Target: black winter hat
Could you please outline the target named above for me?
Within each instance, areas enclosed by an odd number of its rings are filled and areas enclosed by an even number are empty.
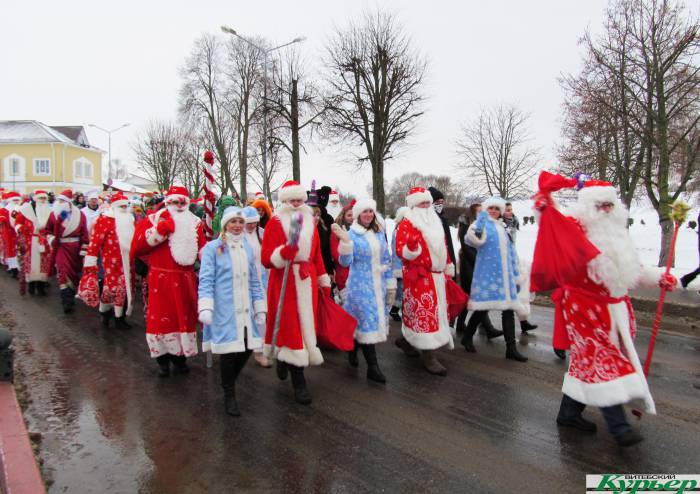
[[[444,199],[444,194],[440,191],[434,187],[430,186],[432,187],[428,187],[428,190],[430,193],[434,202],[440,199]]]

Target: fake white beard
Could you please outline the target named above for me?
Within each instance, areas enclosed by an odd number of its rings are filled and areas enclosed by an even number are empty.
[[[635,247],[626,228],[628,213],[621,201],[617,200],[614,204],[613,210],[609,213],[597,210],[594,204],[576,203],[569,211],[582,225],[589,240],[602,252],[588,264],[588,274],[591,279],[606,286],[613,297],[623,296],[638,283],[642,267]]]
[[[51,212],[51,208],[49,204],[45,202],[41,203],[36,201],[35,206],[35,211],[38,223],[39,228],[43,228],[48,220]]]
[[[53,212],[57,215],[64,211],[70,211],[70,203],[63,201],[58,200],[54,202],[53,207]],[[37,215],[38,217],[38,213],[37,211]]]
[[[134,218],[128,211],[124,211],[119,208],[112,208],[113,210],[117,235],[120,245],[120,249],[123,253],[129,251],[135,228],[134,223]]]
[[[433,207],[424,208],[414,207],[405,216],[414,226],[420,230],[430,249],[435,254],[439,253],[446,254],[445,235],[441,220],[438,216]]]
[[[342,207],[340,204],[336,205],[332,205],[329,203],[326,209],[327,213],[334,219],[335,221],[342,211]]]
[[[200,220],[193,214],[188,211],[186,207],[182,210],[174,206],[167,206],[175,225],[175,231],[170,235],[169,239],[170,251],[175,261],[182,266],[190,266],[196,261],[198,249],[197,226]]]

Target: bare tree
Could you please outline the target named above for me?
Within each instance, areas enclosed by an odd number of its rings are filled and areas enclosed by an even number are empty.
[[[185,151],[183,154],[181,165],[178,171],[178,179],[181,184],[187,188],[190,193],[191,197],[199,197],[203,190],[205,179],[204,173],[203,154],[208,148],[205,137],[201,130],[195,127],[189,129],[183,133]]]
[[[187,149],[185,136],[181,128],[176,123],[155,120],[148,123],[144,131],[137,139],[133,147],[139,166],[146,176],[162,190],[166,190],[173,185],[180,172]]]
[[[301,181],[300,160],[300,152],[303,147],[301,140],[302,132],[307,131],[311,138],[313,131],[321,125],[323,116],[327,108],[327,101],[323,98],[319,89],[309,80],[304,71],[304,65],[298,52],[295,48],[290,48],[276,59],[271,76],[269,96],[266,102],[270,112],[276,116],[278,124],[276,142],[290,154],[292,165],[292,176],[294,180]]]
[[[272,201],[272,194],[277,191],[282,184],[288,179],[289,160],[280,143],[281,139],[276,134],[277,130],[273,119],[273,125],[268,131],[268,139],[264,139],[261,124],[256,125],[257,128],[254,134],[255,140],[255,147],[258,152],[252,156],[250,161],[252,172],[250,176],[252,181],[271,203]],[[262,159],[263,147],[267,145],[267,155],[266,166],[263,168]]]
[[[327,49],[327,79],[331,94],[331,102],[327,116],[327,128],[334,137],[357,144],[363,149],[357,156],[360,165],[368,161],[371,165],[373,196],[381,213],[385,212],[384,170],[385,162],[393,158],[397,150],[414,129],[419,118],[423,113],[421,106],[423,101],[422,84],[426,69],[426,61],[414,48],[411,41],[393,15],[384,12],[366,13],[361,20],[335,32]]]
[[[531,181],[538,169],[539,150],[532,145],[527,127],[529,116],[512,105],[501,105],[493,108],[482,109],[475,119],[464,125],[457,146],[460,162],[456,168],[461,175],[465,188],[481,195],[498,195],[504,198],[515,199],[526,197],[531,192]]]
[[[238,167],[232,167],[237,152],[236,135],[234,130],[235,122],[226,82],[226,76],[223,69],[225,60],[224,45],[215,35],[205,34],[196,41],[191,53],[180,71],[182,82],[180,93],[180,114],[187,121],[194,122],[204,119],[208,126],[206,135],[220,165],[222,192],[237,193],[234,183]]]

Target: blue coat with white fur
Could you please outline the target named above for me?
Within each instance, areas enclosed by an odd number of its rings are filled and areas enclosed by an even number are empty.
[[[256,267],[255,257],[249,243],[244,239],[230,247],[221,239],[216,239],[207,243],[202,250],[202,256],[199,276],[198,301],[198,311],[213,310],[213,325],[204,325],[202,350],[220,354],[246,351],[246,337],[248,350],[262,348],[264,328],[260,328],[255,324],[254,317],[256,313],[267,311]]]
[[[523,309],[521,303],[518,299],[518,293],[516,285],[520,282],[520,275],[517,256],[512,243],[508,237],[505,227],[502,221],[486,217],[484,221],[475,221],[469,228],[466,235],[466,242],[477,249],[477,253],[468,306],[469,310],[513,310],[520,313]],[[482,228],[480,238],[477,234],[478,228]]]
[[[359,322],[355,334],[355,340],[361,344],[371,344],[386,341],[388,330],[388,307],[386,303],[386,289],[396,289],[396,280],[393,276],[391,258],[387,241],[382,231],[374,232],[354,223],[349,232],[351,244],[339,243],[339,264],[350,268],[346,292],[343,308]]]

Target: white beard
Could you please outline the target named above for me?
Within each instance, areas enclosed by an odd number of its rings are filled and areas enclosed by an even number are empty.
[[[308,206],[304,204],[297,208],[292,207],[289,203],[284,203],[276,209],[275,214],[279,219],[281,223],[288,240],[289,239],[292,215],[300,213],[303,215],[303,223],[299,238],[299,251],[294,260],[301,261],[308,261],[310,257],[314,233],[316,226],[314,222],[313,213],[312,209]]]
[[[339,204],[334,206],[329,204],[326,209],[327,213],[334,219],[335,221],[342,211],[343,207]]]
[[[626,295],[630,289],[637,285],[642,268],[637,251],[626,228],[627,220],[627,212],[621,202],[617,201],[614,206],[614,210],[610,213],[601,212],[587,205],[574,205],[570,212],[582,225],[589,240],[602,252],[588,264],[588,275],[594,282],[603,284],[614,298]]]
[[[134,223],[135,223],[134,217],[128,211],[123,212],[117,208],[113,208],[117,237],[119,241],[121,252],[126,253],[130,252],[130,247],[134,232],[135,227]]]
[[[43,228],[46,224],[50,215],[51,211],[51,206],[47,203],[43,203],[35,202],[35,211],[37,219],[38,224],[38,228]]]
[[[169,243],[171,254],[178,265],[189,266],[193,265],[196,260],[198,252],[198,241],[197,228],[200,221],[198,217],[188,211],[174,211],[168,208],[175,224],[175,231],[169,236]]]
[[[431,257],[435,266],[439,267],[446,263],[447,253],[444,230],[440,219],[435,211],[432,207],[426,208],[421,208],[415,207],[406,212],[405,219],[409,220],[411,224],[421,232],[431,252]]]
[[[70,211],[70,204],[66,202],[57,200],[53,205],[53,211],[57,217],[61,212],[66,211]],[[37,212],[37,218],[38,216],[38,210]]]

